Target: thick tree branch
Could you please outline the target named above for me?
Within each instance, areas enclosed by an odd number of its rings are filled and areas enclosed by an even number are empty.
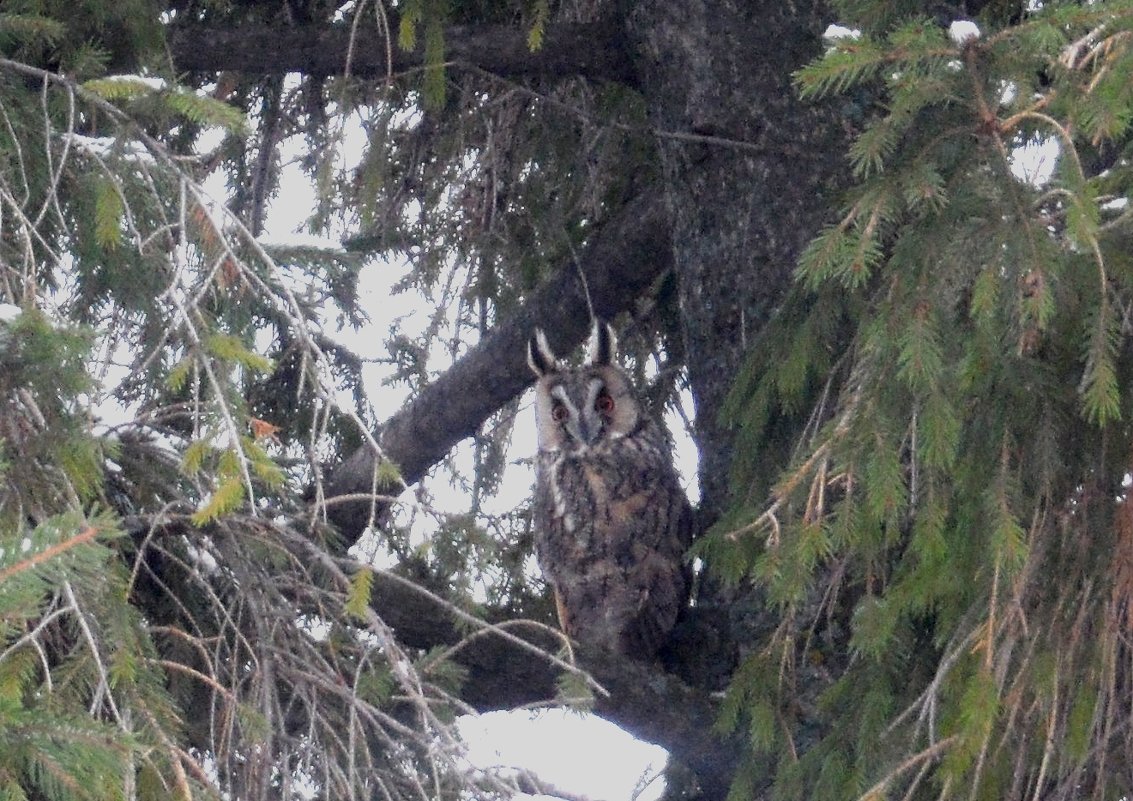
[[[714,732],[718,706],[707,693],[693,689],[659,667],[636,662],[602,650],[577,647],[578,662],[609,694],[595,696],[594,711],[639,738],[665,747],[706,784],[721,784],[707,788],[713,797],[723,798],[739,755],[737,742],[721,740]],[[451,655],[468,673],[461,692],[462,699],[482,712],[547,702],[556,697],[559,669],[520,646],[488,631],[469,638],[466,625],[462,629],[435,599],[409,584],[386,574],[377,574],[371,602],[405,645],[422,649],[464,643]],[[527,629],[514,626],[509,630],[548,652],[555,652],[561,644],[535,625]]]
[[[261,74],[296,72],[309,76],[350,74],[362,77],[380,77],[424,65],[423,47],[407,52],[371,29],[365,29],[351,42],[351,28],[346,25],[315,25],[292,27],[245,24],[227,27],[202,27],[187,25],[173,30],[169,46],[176,68],[183,71],[230,71]],[[500,76],[537,75],[555,77],[583,77],[632,83],[633,72],[618,24],[611,20],[549,27],[539,50],[531,51],[524,28],[503,25],[453,26],[445,30],[445,62],[471,65]],[[395,19],[390,26],[397,31]]]
[[[595,314],[609,318],[629,308],[672,264],[667,207],[658,193],[639,196],[599,230],[581,255],[579,264],[567,263],[514,314],[382,426],[378,440],[385,457],[397,465],[406,483],[415,483],[460,440],[471,435],[494,412],[525,389],[533,380],[525,360],[526,342],[535,326],[544,328],[556,352],[568,351],[583,339],[589,327],[589,310],[580,272],[585,276]],[[375,456],[370,446],[362,446],[333,472],[327,488],[327,497],[372,492]],[[331,503],[327,513],[349,544],[355,542],[369,521],[370,503]]]

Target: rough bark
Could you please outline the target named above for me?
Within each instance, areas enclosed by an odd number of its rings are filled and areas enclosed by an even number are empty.
[[[628,29],[647,109],[658,130],[687,132],[743,142],[745,147],[704,147],[669,137],[658,142],[672,217],[674,256],[690,380],[697,409],[697,442],[700,454],[701,522],[708,525],[727,508],[733,433],[720,416],[720,408],[753,343],[775,312],[791,282],[799,254],[825,221],[846,182],[847,129],[831,108],[800,102],[791,84],[791,75],[821,52],[821,32],[829,20],[823,3],[813,0],[785,4],[744,0],[691,0],[677,5],[663,0],[639,0],[629,16]],[[717,645],[708,665],[729,665],[736,656],[756,650],[780,621],[753,588],[728,589],[708,579],[701,582],[697,610],[719,627],[708,641]],[[823,687],[822,682],[800,682],[799,693],[809,706]],[[705,786],[698,798],[722,799],[721,789]],[[709,673],[701,679],[711,683],[728,677]]]
[[[460,440],[471,435],[490,415],[529,386],[534,379],[526,362],[526,342],[536,325],[545,329],[556,352],[568,352],[583,339],[589,328],[589,310],[580,272],[585,276],[595,314],[609,318],[626,309],[672,266],[672,251],[668,236],[668,213],[658,191],[637,197],[601,228],[581,254],[579,264],[565,263],[548,283],[540,288],[516,314],[501,324],[434,383],[430,385],[382,426],[378,438],[384,457],[398,466],[405,482],[414,484]],[[375,459],[374,449],[365,444],[335,469],[327,488],[328,497],[371,492]],[[327,511],[349,545],[358,539],[369,519],[371,506],[366,502],[332,504]]]
[[[657,129],[708,136],[735,146],[710,146],[668,136],[658,140],[672,218],[674,251],[691,386],[696,403],[703,518],[713,519],[726,504],[731,435],[717,414],[752,341],[770,318],[790,282],[798,254],[820,226],[843,180],[844,131],[827,109],[800,101],[791,84],[791,74],[821,52],[820,34],[827,20],[822,3],[809,0],[787,4],[746,0],[642,0],[634,3],[627,24],[646,105]]]
[[[245,24],[237,27],[186,26],[175,30],[169,45],[175,66],[181,71],[228,71],[261,74],[301,73],[308,76],[350,75],[373,78],[394,74],[424,65],[423,45],[409,52],[399,48],[396,41],[369,27],[353,33],[349,25],[317,25],[295,26]],[[573,77],[630,82],[633,76],[628,53],[620,39],[620,28],[610,20],[553,27],[547,31],[540,49],[531,50],[525,30],[511,25],[453,26],[445,30],[445,61],[451,64],[473,66],[499,76],[538,75],[557,77]],[[397,20],[389,21],[396,37]]]

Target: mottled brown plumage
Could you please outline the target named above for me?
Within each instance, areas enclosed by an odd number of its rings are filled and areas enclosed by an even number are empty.
[[[562,367],[539,330],[529,343],[528,360],[537,377],[536,406],[538,441],[535,500],[536,552],[539,563],[555,592],[561,627],[572,638],[642,660],[650,660],[664,643],[689,598],[690,572],[684,557],[691,538],[691,510],[672,464],[670,444],[660,424],[643,410],[627,375],[614,364],[616,340],[610,326],[596,321],[586,362],[581,368]]]

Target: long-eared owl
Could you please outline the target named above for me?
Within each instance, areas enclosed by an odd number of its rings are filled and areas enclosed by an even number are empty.
[[[540,329],[528,341],[528,363],[538,377],[535,395],[538,443],[534,510],[536,557],[554,592],[562,630],[574,639],[641,660],[650,660],[664,643],[689,599],[691,576],[685,558],[692,531],[691,509],[673,467],[670,443],[661,425],[644,410],[627,374],[615,364],[616,335],[607,323],[595,320],[586,361],[580,368],[570,368],[559,362]]]

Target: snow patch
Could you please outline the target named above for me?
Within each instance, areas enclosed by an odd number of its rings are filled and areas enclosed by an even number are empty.
[[[999,96],[998,101],[1001,106],[1008,106],[1018,97],[1018,87],[1014,82],[1008,81],[1000,81],[999,88]]]
[[[119,82],[144,85],[155,91],[160,91],[166,89],[168,85],[164,79],[156,77],[150,77],[133,74],[118,74],[104,77],[98,80],[110,82]]]
[[[134,141],[125,141],[110,137],[92,137],[79,134],[69,133],[64,136],[73,146],[98,158],[104,158],[111,155],[120,155],[124,157],[141,161],[154,162],[153,157],[142,143]]]
[[[214,575],[219,566],[217,561],[206,547],[195,547],[186,537],[185,544],[189,559],[198,566],[201,571],[206,575]]]
[[[262,237],[257,240],[264,248],[271,250],[308,249],[337,253],[346,253],[340,241],[329,237],[300,232],[283,233],[267,237]]]
[[[16,305],[7,303],[0,303],[0,323],[9,323],[15,320],[22,312],[22,308]]]
[[[831,40],[848,39],[855,40],[861,38],[861,31],[858,29],[852,29],[841,25],[833,24],[829,24],[823,34],[823,38]]]
[[[981,33],[976,23],[970,20],[954,20],[949,27],[949,35],[956,44],[961,46],[972,40],[980,38]]]
[[[540,779],[563,791],[587,798],[611,798],[653,801],[663,795],[664,783],[660,775],[664,768],[667,753],[658,746],[637,740],[611,723],[588,713],[559,708],[530,712],[492,712],[474,716],[466,715],[456,719],[460,735],[467,747],[465,757],[471,769],[503,776],[514,775],[521,766],[531,771]]]
[[[1049,182],[1052,176],[1061,151],[1058,140],[1054,136],[1041,139],[1036,139],[1013,149],[1010,158],[1011,173],[1019,180],[1037,187],[1043,186]]]

